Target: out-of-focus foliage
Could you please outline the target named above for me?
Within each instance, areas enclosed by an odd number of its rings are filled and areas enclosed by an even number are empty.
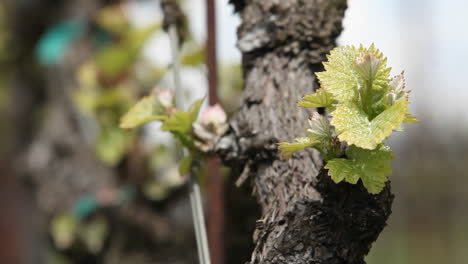
[[[58,263],[74,263],[65,259],[68,252],[77,250],[85,254],[106,254],[102,250],[109,233],[110,218],[103,213],[121,206],[135,196],[136,189],[140,198],[156,201],[164,200],[188,179],[180,175],[192,173],[200,177],[204,172],[201,163],[207,153],[212,150],[217,139],[227,128],[227,116],[219,104],[202,110],[202,100],[198,101],[185,111],[177,110],[174,106],[174,101],[161,92],[172,88],[170,84],[171,63],[150,60],[145,54],[151,38],[167,37],[158,20],[144,26],[128,19],[127,3],[110,4],[100,9],[90,17],[65,17],[44,31],[36,48],[36,60],[45,68],[74,67],[76,82],[72,81],[69,93],[77,109],[80,128],[84,130],[85,142],[94,149],[98,159],[108,167],[118,172],[117,187],[98,187],[96,192],[80,196],[69,209],[58,213],[50,219],[49,230],[55,246],[50,255],[50,261]],[[187,27],[183,31],[184,42],[180,46],[181,70],[204,75],[205,46],[198,43],[191,35]],[[239,98],[242,82],[240,65],[221,66],[220,90],[221,101],[233,110],[240,102],[230,99]],[[146,126],[141,130],[128,130],[119,128],[121,117],[131,108],[129,118],[122,118],[122,127],[128,128],[138,126],[158,120],[163,121],[161,129],[175,134],[177,139],[191,150],[191,154],[179,163],[174,142],[145,143],[153,140],[153,124]],[[9,54],[4,50],[3,25],[0,18],[0,59]],[[128,169],[130,175],[134,166],[132,158],[142,163],[136,165],[139,179],[135,180],[126,175]],[[137,98],[155,91],[135,106]],[[131,181],[131,191],[125,186]],[[192,91],[186,90],[186,95],[193,95]],[[153,87],[164,87],[163,91]],[[0,75],[0,86],[3,79]]]
[[[131,28],[126,32],[121,32],[120,38],[118,42],[102,50],[97,54],[96,61],[100,74],[102,74],[104,78],[116,78],[128,71],[138,57],[144,44],[152,34],[161,29],[161,24],[156,24],[143,29],[135,29]]]
[[[205,61],[205,48],[196,44],[197,43],[190,42],[186,49],[183,52],[181,60],[181,64],[184,66],[199,66],[199,65],[204,63]]]
[[[50,232],[54,240],[54,242],[57,247],[62,249],[70,247],[74,241],[79,223],[79,219],[70,214],[63,214],[57,216],[52,220]]]
[[[99,128],[96,144],[96,151],[100,159],[111,165],[116,165],[132,146],[134,140],[134,133],[124,131],[118,128],[120,118],[140,94],[147,92],[146,87],[152,87],[146,84],[150,82],[157,83],[167,73],[165,68],[152,65],[148,63],[144,64],[145,70],[137,72],[140,61],[140,55],[144,46],[150,37],[161,30],[161,25],[157,23],[142,29],[136,28],[129,23],[121,6],[111,6],[103,9],[97,14],[96,23],[104,30],[111,34],[113,41],[98,49],[95,55],[82,65],[78,72],[77,77],[80,87],[74,94],[75,101],[82,111],[96,120]],[[183,65],[192,67],[203,64],[204,58],[204,51],[192,40],[183,52],[181,60]],[[152,120],[145,120],[143,115],[141,120],[134,119],[128,122],[123,121],[122,127],[145,123]],[[133,109],[143,113],[146,106],[152,107],[148,104],[149,97]]]
[[[90,53],[76,69],[75,75],[78,86],[71,91],[72,98],[87,125],[90,145],[94,147],[97,157],[108,166],[115,168],[122,166],[133,153],[146,139],[144,133],[121,129],[119,125],[121,117],[137,102],[137,98],[153,89],[165,76],[171,66],[150,62],[142,56],[144,48],[152,37],[158,34],[164,34],[159,21],[145,27],[133,25],[127,16],[125,3],[107,6],[99,10],[90,23],[84,23],[80,20],[65,20],[46,31],[37,49],[39,62],[46,66],[52,66],[65,63],[69,55],[73,55],[73,47],[86,39],[91,46]],[[81,196],[68,211],[59,213],[50,221],[50,232],[56,247],[60,251],[84,245],[86,251],[92,254],[98,254],[103,248],[104,243],[109,234],[108,218],[101,214],[99,209],[120,206],[135,196],[135,186],[124,186],[117,190],[111,187],[98,188],[97,193]],[[163,200],[177,187],[186,182],[187,178],[181,177],[175,160],[173,147],[161,145],[145,146],[141,150],[140,157],[148,173],[138,183],[134,183],[145,197],[151,200]],[[187,111],[176,111],[172,97],[168,98],[163,92],[157,97],[155,93],[133,107],[131,118],[123,122],[123,127],[131,127],[143,124],[159,118],[147,119],[148,113],[164,115],[168,122],[163,128],[178,134],[183,138],[183,133],[188,131],[197,118],[202,102],[201,100]],[[186,36],[190,41],[182,46],[181,61],[183,67],[198,67],[204,64],[204,49],[194,41],[192,37]],[[57,252],[51,252],[51,260],[61,263],[67,260]],[[158,98],[160,104],[155,108],[154,102]],[[187,121],[187,124],[180,124],[177,120]],[[189,142],[195,139],[185,139]],[[87,28],[91,23],[93,27]]]
[[[134,70],[140,54],[147,40],[157,31],[161,29],[159,22],[142,29],[132,27],[120,5],[116,5],[104,8],[98,12],[96,22],[100,29],[110,35],[110,41],[103,46],[98,46],[95,54],[82,64],[77,73],[79,88],[74,93],[75,101],[83,113],[97,121],[98,129],[95,146],[99,158],[110,165],[116,165],[131,148],[135,138],[133,133],[124,132],[118,128],[119,118],[134,101],[135,96],[141,92],[138,86],[141,80],[136,79]]]
[[[137,154],[146,169],[145,175],[137,182],[132,184],[145,199],[160,201],[165,200],[172,191],[186,182],[188,178],[180,175],[193,173],[195,177],[201,177],[204,172],[201,163],[206,153],[212,150],[214,143],[227,128],[226,122],[227,116],[219,105],[205,109],[199,118],[203,100],[198,100],[185,111],[176,109],[173,96],[166,92],[172,88],[165,81],[171,77],[165,75],[171,72],[171,64],[151,61],[144,57],[144,51],[151,38],[165,36],[158,20],[148,26],[138,26],[129,21],[125,4],[116,4],[99,9],[90,23],[80,24],[78,20],[66,20],[46,32],[38,49],[51,63],[41,63],[46,66],[56,66],[67,62],[68,57],[73,56],[74,46],[85,42],[92,47],[89,56],[82,59],[75,72],[77,87],[71,90],[71,96],[78,109],[87,130],[87,143],[95,149],[96,156],[109,167],[122,169],[131,166],[130,162]],[[78,248],[92,254],[100,254],[104,244],[109,235],[108,217],[102,214],[102,209],[122,206],[125,201],[135,196],[131,193],[124,196],[124,187],[115,187],[120,189],[108,190],[99,187],[97,192],[80,197],[68,211],[60,212],[50,222],[50,232],[58,252],[51,252],[51,260],[61,263],[68,260],[61,254]],[[179,163],[175,145],[166,142],[160,145],[146,144],[149,140],[148,133],[153,125],[146,126],[141,130],[120,129],[139,126],[158,120],[163,122],[161,129],[173,133],[182,144],[190,149],[190,154]],[[186,29],[180,55],[181,68],[204,72],[205,47],[197,43]],[[238,87],[236,94],[240,92],[240,67],[232,67],[232,72],[224,71],[223,75],[230,78],[221,78],[223,87],[219,90],[229,92],[233,86]],[[149,93],[151,94],[138,102],[137,98]],[[83,25],[86,30],[79,30]],[[121,196],[128,197],[123,201]],[[93,28],[85,28],[91,24]],[[161,86],[165,89],[154,88]],[[129,113],[122,118],[129,109]]]
[[[88,221],[82,221],[72,214],[65,213],[55,217],[52,221],[50,232],[54,241],[55,246],[60,249],[68,249],[76,241],[81,241],[91,253],[98,253],[102,248],[109,229],[107,221],[104,217],[100,216],[94,217]]]

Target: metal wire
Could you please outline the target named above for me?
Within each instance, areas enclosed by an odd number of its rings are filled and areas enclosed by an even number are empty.
[[[193,172],[191,170],[190,181],[190,200],[195,232],[199,259],[199,264],[211,264],[209,250],[207,235],[206,231],[204,215],[201,195],[200,188]],[[176,105],[178,109],[183,109],[184,105],[183,91],[181,86],[179,54],[179,41],[176,27],[173,24],[169,29],[170,42],[173,61],[172,60]],[[180,158],[183,154],[180,150],[178,154]]]

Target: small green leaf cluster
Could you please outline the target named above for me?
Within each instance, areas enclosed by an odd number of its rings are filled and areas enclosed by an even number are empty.
[[[325,108],[330,114],[330,123],[327,117],[314,113],[310,121],[310,127],[307,131],[307,137],[296,138],[294,143],[279,143],[279,148],[284,158],[289,158],[296,151],[311,147],[319,150],[322,154],[326,163],[325,167],[333,180],[337,183],[344,181],[355,185],[360,179],[370,194],[377,194],[383,189],[387,180],[386,176],[392,173],[389,163],[393,158],[390,148],[383,143],[395,130],[401,131],[402,123],[414,123],[419,121],[408,112],[408,96],[409,92],[405,90],[405,82],[403,73],[390,79],[391,68],[387,66],[387,60],[380,51],[372,45],[368,48],[347,46],[335,48],[328,57],[328,61],[324,63],[325,71],[316,73],[321,86],[315,93],[304,96],[297,105],[301,107]]]
[[[206,107],[199,116],[200,111],[204,98],[197,100],[189,107],[187,111],[183,111],[175,107],[174,96],[171,90],[155,89],[151,95],[143,98],[134,106],[121,118],[120,127],[126,129],[136,128],[137,127],[153,121],[162,121],[161,129],[172,133],[188,151],[189,155],[182,159],[179,166],[179,171],[181,175],[187,175],[197,162],[205,158],[206,154],[210,153],[214,150],[217,140],[228,130],[227,117],[222,107],[218,104]]]
[[[187,111],[183,111],[175,107],[173,92],[169,90],[155,89],[152,94],[143,98],[135,105],[121,118],[120,127],[125,129],[129,129],[138,127],[153,121],[162,121],[161,130],[170,132],[180,141],[182,145],[188,149],[190,154],[182,160],[179,168],[181,176],[188,174],[191,167],[194,155],[201,154],[196,147],[196,136],[192,131],[192,127],[197,120],[204,98],[197,100],[189,107]]]

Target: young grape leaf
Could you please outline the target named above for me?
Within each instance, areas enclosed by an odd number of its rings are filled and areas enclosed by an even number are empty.
[[[121,118],[120,127],[125,129],[134,128],[155,120],[164,120],[168,117],[154,112],[158,112],[156,108],[155,100],[155,96],[147,96],[142,99],[134,106]]]
[[[350,160],[342,158],[334,158],[336,159],[329,160],[325,166],[325,168],[329,170],[328,173],[336,184],[344,180],[352,184],[356,184],[360,177],[361,177],[361,173],[359,169],[355,167],[354,162]]]
[[[301,98],[301,101],[297,103],[297,106],[302,107],[308,108],[311,107],[329,107],[338,102],[332,98],[332,94],[331,94],[324,89],[322,88],[318,89],[315,93],[307,95]]]
[[[371,81],[372,85],[371,89],[374,94],[377,90],[378,91],[388,90],[388,83],[390,79],[390,74],[391,68],[387,66],[387,59],[380,50],[379,50],[372,44],[369,48],[365,48],[361,45],[357,50],[356,58],[354,62],[354,67],[360,76],[362,78],[367,81]]]
[[[328,56],[328,62],[324,62],[325,71],[317,73],[318,78],[323,89],[332,94],[334,99],[341,103],[349,102],[357,99],[361,89],[368,88],[377,91],[386,89],[389,79],[389,75],[391,68],[388,68],[386,63],[387,59],[383,57],[382,53],[372,45],[367,49],[362,46],[358,48],[350,46],[339,47],[332,50]],[[372,86],[366,87],[369,80]]]
[[[171,116],[167,119],[166,119],[161,128],[162,130],[167,131],[176,132],[184,134],[190,131],[192,123],[191,122],[190,113],[183,111],[178,111],[180,112],[176,112]]]
[[[376,194],[380,193],[385,186],[385,182],[388,180],[386,176],[392,173],[391,165],[388,163],[393,159],[393,155],[388,146],[380,145],[379,147],[373,150],[362,149],[351,145],[347,152],[348,159],[340,158],[330,160],[325,166],[334,182],[338,183],[344,180],[352,184],[356,184],[359,179],[361,179],[365,188],[370,192],[368,193]]]
[[[310,128],[307,129],[307,133],[309,138],[319,141],[323,143],[327,143],[331,140],[332,136],[332,132],[328,119],[324,116],[323,116],[316,112],[314,112],[311,119],[309,121]]]
[[[188,111],[190,114],[190,119],[191,123],[194,123],[196,121],[200,111],[200,109],[205,99],[205,97],[202,98],[197,100],[189,107]]]
[[[278,148],[281,152],[280,156],[284,159],[289,159],[292,155],[295,152],[309,147],[313,147],[319,144],[320,142],[321,141],[310,139],[312,138],[306,137],[299,137],[301,138],[296,138],[294,139],[295,143],[290,143],[286,142],[278,143]]]
[[[371,53],[369,53],[361,57],[358,57],[355,62],[355,68],[357,72],[360,76],[366,80],[373,80],[378,71],[381,64],[382,60],[378,58]]]
[[[191,131],[192,125],[196,120],[198,116],[201,106],[205,98],[203,98],[196,101],[189,107],[188,111],[179,111],[175,113],[164,121],[163,125],[161,128],[162,130],[169,131],[182,134],[185,134]]]
[[[332,114],[333,118],[331,123],[335,128],[341,141],[346,141],[349,145],[353,144],[359,147],[367,149],[373,149],[384,140],[390,136],[393,130],[398,129],[402,124],[405,118],[408,108],[409,101],[405,100],[400,100],[370,121],[367,115],[355,104],[346,104],[338,106]]]
[[[322,88],[333,94],[333,98],[341,102],[351,100],[356,97],[357,83],[356,75],[353,68],[353,64],[355,59],[355,48],[351,47],[339,47],[332,50],[328,56],[328,62],[324,62],[325,71],[323,72],[316,73]]]
[[[403,122],[406,123],[410,124],[413,123],[419,123],[420,121],[414,116],[409,113],[406,113],[405,118]]]

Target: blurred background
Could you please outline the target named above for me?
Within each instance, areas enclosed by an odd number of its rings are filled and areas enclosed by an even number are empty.
[[[0,230],[0,263],[12,264],[21,263],[71,264],[82,263],[196,263],[196,250],[185,179],[179,176],[171,136],[158,130],[158,123],[152,123],[137,131],[123,131],[118,126],[119,118],[140,98],[156,87],[172,88],[171,46],[168,35],[162,28],[163,13],[158,0],[2,0],[0,4]],[[391,185],[396,197],[389,223],[367,258],[368,263],[396,264],[468,263],[468,172],[468,91],[463,84],[468,72],[468,33],[468,2],[460,0],[437,1],[433,0],[350,0],[339,45],[375,44],[387,56],[395,74],[405,71],[407,88],[411,90],[412,112],[422,122],[407,127],[405,133],[397,133],[388,141],[396,155]],[[224,263],[243,263],[249,259],[252,247],[251,236],[259,212],[247,186],[236,188],[233,183],[240,172],[222,169],[224,184]],[[187,103],[208,94],[207,69],[205,64],[206,10],[205,0],[180,1],[187,20],[181,52],[181,75]],[[242,91],[241,58],[236,46],[236,28],[241,21],[226,0],[216,0],[219,80],[218,87],[220,103],[229,114],[238,107]],[[202,175],[202,188],[205,193],[209,188]]]

